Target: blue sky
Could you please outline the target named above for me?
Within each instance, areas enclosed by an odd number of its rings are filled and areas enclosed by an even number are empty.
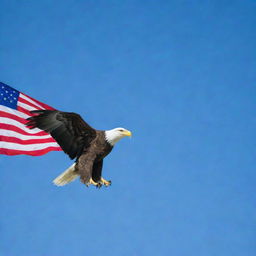
[[[107,129],[122,126],[133,131],[133,140],[123,139],[105,160],[103,174],[105,178],[112,180],[112,187],[103,189],[87,188],[77,181],[63,188],[53,187],[51,180],[73,163],[61,152],[52,152],[42,157],[16,156],[1,156],[0,161],[0,241],[0,254],[7,256],[45,256],[122,255],[126,256],[157,255],[199,256],[212,255],[252,256],[256,254],[255,171],[256,88],[255,83],[256,53],[255,49],[256,2],[247,0],[223,1],[69,1],[12,1],[2,0],[0,4],[0,80],[21,91],[60,110],[80,113],[94,128]]]

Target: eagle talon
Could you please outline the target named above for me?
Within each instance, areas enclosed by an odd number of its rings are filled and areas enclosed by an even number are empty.
[[[90,185],[94,185],[96,188],[100,188],[102,186],[101,182],[95,182],[91,177],[89,181],[90,182],[85,183],[85,184],[88,188]]]
[[[102,184],[106,186],[107,187],[111,185],[113,183],[110,181],[108,181],[103,178],[101,178],[101,180]]]
[[[100,189],[102,186],[102,184],[101,183],[97,183],[96,188]]]

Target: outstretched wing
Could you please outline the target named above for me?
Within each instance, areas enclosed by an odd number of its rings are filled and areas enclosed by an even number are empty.
[[[81,116],[75,113],[64,112],[53,110],[37,110],[30,112],[36,115],[35,116],[28,118],[28,123],[26,124],[30,129],[37,128],[41,129],[51,134],[51,135],[57,142],[63,150],[64,152],[68,154],[71,159],[73,159],[80,156],[83,150],[90,146],[91,141],[96,137],[96,130],[87,124],[81,117]]]

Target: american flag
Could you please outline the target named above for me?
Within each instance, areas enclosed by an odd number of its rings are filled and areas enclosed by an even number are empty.
[[[30,129],[25,126],[26,119],[33,115],[29,111],[44,109],[53,110],[55,109],[43,103],[32,98],[25,94],[20,92],[13,88],[5,84],[0,82],[0,154],[13,155],[26,154],[24,155],[38,156],[42,155],[50,151],[61,151],[60,147],[54,139],[47,133],[37,128],[33,129]]]

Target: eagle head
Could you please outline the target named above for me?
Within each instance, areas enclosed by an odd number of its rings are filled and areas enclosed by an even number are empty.
[[[131,137],[132,135],[131,131],[128,130],[124,128],[119,127],[121,128],[117,128],[110,130],[105,131],[105,135],[106,139],[112,146],[117,142],[124,137],[128,136]]]

